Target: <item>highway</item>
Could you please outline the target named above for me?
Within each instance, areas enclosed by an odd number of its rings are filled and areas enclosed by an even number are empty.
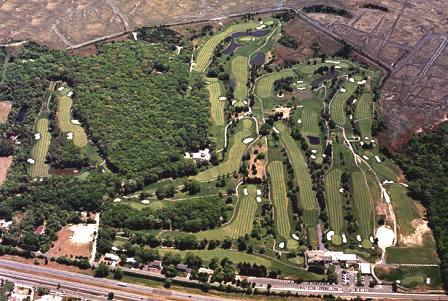
[[[104,300],[109,292],[114,292],[115,299],[132,301],[143,300],[188,300],[213,301],[230,300],[225,298],[206,295],[191,294],[174,290],[159,289],[148,286],[127,283],[127,284],[114,280],[98,278],[88,275],[75,273],[38,266],[0,259],[0,277],[14,281],[52,288],[56,288],[59,284],[62,290],[80,295],[90,296],[98,300]],[[367,298],[407,300],[448,300],[448,296],[444,295],[428,294],[409,294],[393,293],[371,292],[361,292],[331,291],[322,289],[317,286],[313,288],[302,289],[297,285],[291,285],[283,287],[272,287],[270,291],[284,292],[288,291],[302,295],[320,295],[331,294],[335,296],[346,297],[354,297],[359,296]]]

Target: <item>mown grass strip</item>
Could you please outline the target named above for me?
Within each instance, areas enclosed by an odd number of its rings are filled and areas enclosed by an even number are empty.
[[[352,179],[353,195],[354,209],[357,220],[359,224],[360,234],[364,239],[369,238],[369,236],[373,235],[373,209],[370,195],[367,187],[362,173],[358,171],[352,173],[351,177]]]
[[[79,125],[75,124],[71,122],[71,110],[73,102],[71,98],[66,96],[57,97],[58,108],[57,109],[57,123],[59,128],[62,133],[69,133],[69,132],[73,133],[73,143],[80,148],[84,147],[88,142],[87,136],[83,128]]]
[[[36,124],[36,132],[40,134],[40,139],[35,142],[31,149],[31,158],[36,162],[28,167],[28,174],[32,177],[48,177],[49,165],[45,164],[46,157],[49,147],[51,140],[51,136],[48,130],[48,126],[49,122],[47,117],[38,117],[38,120]]]
[[[215,79],[209,79],[210,84],[208,85],[209,95],[210,93],[211,111],[211,116],[213,121],[215,125],[220,126],[224,125],[225,121],[224,113],[225,103],[224,101],[219,100],[219,97],[222,96],[222,92],[221,85],[219,81]]]
[[[248,91],[247,90],[247,82],[249,74],[248,71],[248,61],[247,57],[243,56],[236,56],[231,62],[231,71],[234,78],[236,82],[235,91],[234,93],[237,100],[246,100]]]
[[[342,173],[341,169],[333,169],[326,175],[325,184],[326,199],[327,203],[327,208],[331,229],[337,234],[341,234],[343,230],[344,226],[344,217],[343,200],[340,192],[339,191],[341,185],[340,181]]]

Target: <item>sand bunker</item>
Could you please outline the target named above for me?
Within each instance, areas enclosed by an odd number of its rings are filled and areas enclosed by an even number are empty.
[[[344,88],[342,88],[341,87],[340,92],[344,93],[348,91]]]
[[[256,192],[257,196],[261,196],[262,194],[261,190],[259,189],[257,189]]]
[[[262,198],[259,196],[257,196],[256,199],[257,202],[260,203],[262,202]]]
[[[119,198],[115,198],[113,201],[114,203],[121,202],[121,199]]]
[[[248,195],[248,191],[247,188],[245,188],[243,189],[243,193],[246,197]]]
[[[368,159],[370,158],[365,155],[361,156],[364,158],[362,159],[368,160],[370,160]]]
[[[26,160],[28,161],[27,162],[31,164],[35,164],[35,160],[31,158],[30,158]]]
[[[375,155],[375,160],[379,163],[381,163],[381,161],[379,157],[380,156]]]
[[[389,247],[393,246],[395,235],[393,230],[383,225],[384,226],[379,227],[376,232],[376,237],[378,240],[378,246],[383,250],[384,250]]]
[[[303,121],[299,118],[297,122],[299,124],[303,123],[301,122]]]
[[[358,242],[362,241],[361,236],[359,235],[356,236],[357,241],[360,241]]]
[[[353,83],[354,82],[355,82],[354,78],[350,78],[349,81]]]
[[[327,240],[330,241],[331,241],[331,240],[335,233],[334,231],[329,231],[326,235]]]
[[[306,90],[306,87],[297,87],[297,90],[303,91],[301,90]]]
[[[244,139],[243,142],[244,144],[248,144],[252,142],[253,140],[254,142],[254,138],[250,137],[248,137]]]
[[[60,92],[64,90],[64,87],[62,86],[57,89],[59,92]]]
[[[285,247],[285,242],[280,242],[278,246],[281,250],[282,249]]]
[[[93,235],[96,230],[96,224],[76,224],[78,225],[74,225],[70,226],[70,230],[74,232],[71,238],[71,241],[76,244],[84,244],[89,243],[93,241]]]
[[[67,139],[72,140],[73,140],[73,134],[74,136],[73,132],[68,132],[67,135]]]
[[[223,96],[219,97],[220,102],[221,101],[224,101],[228,99],[226,98],[228,97]]]
[[[342,240],[344,244],[347,243],[347,238],[345,234],[342,234]]]
[[[71,92],[70,90],[67,94],[68,97],[71,97],[73,94],[72,90]]]
[[[149,200],[142,200],[141,203],[146,205],[147,204],[151,203],[150,202]]]
[[[278,134],[281,132],[275,127],[274,127],[272,128],[275,133]]]
[[[41,134],[40,133],[36,133],[34,136],[34,139],[37,140],[41,139]]]
[[[294,240],[299,240],[299,237],[294,233],[293,232],[292,236]]]
[[[74,119],[72,119],[71,122],[73,124],[78,125],[82,124],[78,121],[80,120]]]
[[[414,233],[408,236],[402,237],[401,240],[402,243],[408,246],[423,246],[425,242],[425,240],[424,236],[431,233],[431,229],[428,226],[428,221],[425,221],[421,219],[414,219],[411,223],[412,227],[416,230],[415,231]]]

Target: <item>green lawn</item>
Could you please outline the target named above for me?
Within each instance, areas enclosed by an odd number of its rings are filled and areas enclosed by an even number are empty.
[[[408,191],[407,188],[399,184],[394,184],[388,188],[392,204],[394,208],[394,212],[399,226],[400,233],[405,236],[413,234],[415,232],[415,228],[411,224],[413,220],[421,217],[418,212],[416,206],[415,201],[407,195]]]
[[[429,242],[427,246],[419,247],[395,247],[387,248],[387,253],[386,262],[390,264],[439,264],[439,260],[437,255],[435,251],[434,244]]]
[[[345,225],[343,203],[343,199],[341,193],[338,191],[341,187],[341,183],[340,181],[342,173],[341,169],[332,169],[327,175],[325,181],[325,185],[327,206],[327,210],[329,218],[330,225],[332,230],[337,234],[341,235]]]
[[[45,164],[46,157],[49,147],[51,140],[51,135],[48,131],[49,122],[47,117],[39,116],[35,127],[36,133],[40,133],[40,139],[35,141],[31,149],[31,158],[36,162],[33,164],[29,164],[28,173],[31,177],[48,177],[49,165]]]
[[[74,124],[71,121],[72,117],[71,116],[71,110],[73,102],[71,98],[67,96],[58,96],[57,99],[58,106],[57,109],[57,123],[60,130],[64,134],[69,132],[73,133],[73,143],[80,148],[84,147],[88,142],[87,136],[84,130],[80,125]]]
[[[247,100],[247,82],[249,74],[248,65],[248,61],[247,57],[243,56],[238,56],[233,58],[231,62],[231,72],[236,83],[234,94],[235,95],[235,99],[240,101]]]
[[[400,267],[386,270],[382,268],[375,269],[375,273],[379,278],[384,280],[391,281],[400,280],[402,286],[410,288],[414,288],[420,286],[425,286],[426,277],[431,279],[431,283],[429,286],[434,288],[438,288],[442,286],[442,281],[439,269],[438,267],[412,267],[402,266]]]
[[[370,194],[365,182],[364,175],[360,172],[357,171],[352,173],[351,177],[352,179],[353,194],[354,212],[359,225],[360,234],[363,239],[367,239],[373,234],[374,220],[373,222],[374,215],[373,208]]]

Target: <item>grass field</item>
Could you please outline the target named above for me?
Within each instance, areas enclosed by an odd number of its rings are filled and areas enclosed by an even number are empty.
[[[227,37],[233,33],[241,31],[244,31],[248,29],[252,29],[257,27],[257,23],[251,22],[247,23],[243,23],[232,25],[225,30],[219,33],[214,34],[210,39],[206,41],[204,45],[200,48],[198,54],[197,54],[195,70],[200,71],[198,72],[203,72],[209,63],[217,46]]]
[[[386,262],[390,264],[439,264],[439,260],[437,255],[435,251],[435,247],[433,242],[426,246],[418,247],[395,247],[387,248],[387,253]]]
[[[345,224],[344,219],[343,199],[339,190],[341,186],[340,179],[341,179],[342,171],[339,169],[332,169],[327,175],[325,181],[325,190],[326,194],[327,208],[331,229],[337,234],[341,235]]]
[[[288,206],[287,190],[285,180],[283,164],[281,161],[271,161],[268,166],[267,170],[270,176],[271,186],[272,192],[271,196],[274,207],[275,213],[275,221],[276,227],[278,232],[283,238],[288,239],[290,235],[291,230],[291,226],[289,217]]]
[[[356,89],[356,85],[357,84],[348,82],[348,83],[343,86],[346,90],[346,92],[345,93],[340,91],[338,91],[331,103],[331,117],[336,124],[340,125],[344,125],[347,119],[346,116],[345,109],[345,105],[348,98],[353,94]]]
[[[236,100],[246,100],[248,92],[247,89],[247,82],[249,74],[248,73],[248,61],[247,57],[243,56],[238,56],[231,60],[231,72],[236,82],[234,94]]]
[[[197,239],[216,239],[221,240],[227,237],[234,239],[251,233],[253,226],[253,221],[258,207],[258,203],[256,201],[256,186],[254,185],[247,186],[248,191],[248,195],[246,196],[243,195],[243,190],[241,187],[239,193],[240,194],[238,203],[235,209],[235,214],[233,218],[230,223],[222,227],[206,231],[196,233]]]
[[[71,121],[71,109],[73,101],[70,97],[64,96],[57,97],[58,106],[57,111],[57,120],[58,126],[61,132],[64,133],[73,132],[73,143],[77,146],[81,148],[85,146],[88,142],[86,134],[83,128],[79,125],[73,124]]]
[[[159,248],[159,254],[163,255],[169,252],[179,254],[184,258],[187,252],[191,252],[201,257],[206,264],[214,257],[222,258],[226,257],[235,263],[246,262],[251,264],[255,263],[258,265],[264,265],[270,270],[274,270],[276,271],[281,270],[282,276],[293,276],[301,278],[299,279],[318,280],[323,279],[323,276],[311,273],[297,266],[287,265],[279,261],[255,254],[249,254],[232,250],[217,249],[211,250],[202,250],[182,251],[171,249]]]
[[[373,233],[373,210],[369,192],[365,182],[363,174],[357,171],[352,173],[351,177],[352,179],[353,194],[354,210],[359,226],[360,234],[364,239],[368,239]]]
[[[210,94],[211,112],[211,116],[214,124],[220,126],[224,125],[225,121],[224,110],[225,106],[225,102],[218,99],[221,95],[222,97],[222,90],[220,82],[216,79],[208,78],[207,80],[211,83],[208,85],[208,89]]]
[[[235,134],[233,144],[230,149],[228,155],[227,160],[221,164],[210,168],[201,172],[193,178],[199,181],[206,181],[217,178],[219,176],[230,174],[238,170],[240,166],[242,156],[247,147],[247,145],[242,142],[243,139],[249,137],[252,133],[253,122],[249,119],[243,119],[243,128]]]
[[[319,137],[321,132],[319,125],[318,125],[320,117],[318,113],[312,109],[308,108],[304,108],[302,111],[301,115],[302,123],[301,132],[303,136],[309,135],[311,136],[315,136]]]
[[[35,164],[30,165],[28,169],[28,174],[32,177],[48,177],[49,165],[45,164],[46,157],[49,147],[51,140],[51,136],[48,130],[49,121],[47,117],[42,117],[42,116],[38,118],[36,125],[36,132],[41,134],[40,140],[36,140],[31,149],[31,158],[35,160]]]
[[[414,233],[415,231],[411,224],[412,220],[416,219],[421,217],[418,212],[414,200],[410,198],[407,194],[407,189],[399,184],[395,184],[389,187],[389,191],[392,204],[394,208],[394,212],[396,216],[400,231],[401,234],[406,236]]]
[[[372,114],[372,95],[369,93],[363,93],[359,99],[357,100],[357,104],[355,113],[355,117],[358,121],[358,122],[362,137],[372,137],[371,131],[372,123],[373,112]]]
[[[281,141],[286,148],[293,168],[299,190],[299,200],[301,205],[304,210],[304,215],[303,217],[305,225],[313,227],[317,225],[318,219],[318,208],[315,193],[312,189],[312,181],[309,172],[306,159],[296,141],[286,132],[282,132],[280,135]]]
[[[274,81],[279,79],[288,77],[296,75],[292,69],[286,69],[288,70],[283,70],[278,72],[272,73],[259,78],[256,83],[255,92],[255,94],[262,98],[265,98],[273,96],[273,87]]]
[[[384,280],[391,281],[400,280],[402,286],[411,288],[424,285],[427,277],[431,279],[430,287],[439,287],[442,285],[442,281],[439,269],[439,267],[414,267],[402,266],[397,268],[386,268],[379,267],[375,269],[375,273],[379,278]]]

